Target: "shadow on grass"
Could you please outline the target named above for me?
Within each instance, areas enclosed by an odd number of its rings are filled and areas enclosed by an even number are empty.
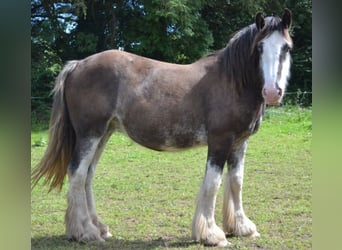
[[[52,249],[54,250],[61,249],[112,249],[128,250],[129,249],[137,249],[146,250],[160,248],[189,248],[189,247],[199,245],[199,244],[187,238],[162,238],[147,240],[129,240],[117,239],[113,238],[103,243],[94,242],[84,243],[80,243],[73,241],[67,239],[63,234],[59,236],[53,236],[39,237],[31,238],[31,249]]]

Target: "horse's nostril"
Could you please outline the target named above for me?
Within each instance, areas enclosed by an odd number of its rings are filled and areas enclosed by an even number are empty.
[[[263,96],[265,97],[267,93],[266,94],[266,90],[267,89],[263,88],[262,93]]]

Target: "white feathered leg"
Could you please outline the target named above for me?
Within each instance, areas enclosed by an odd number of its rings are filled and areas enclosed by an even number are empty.
[[[229,169],[226,177],[224,194],[223,211],[223,226],[225,233],[232,235],[239,236],[245,236],[256,237],[260,235],[257,231],[254,223],[246,216],[243,208],[242,199],[242,190],[244,171],[244,161],[245,153],[247,146],[247,141],[245,141],[239,149],[232,153],[228,161]]]
[[[220,246],[222,247],[228,244],[224,233],[216,224],[214,216],[215,214],[215,208],[217,192],[219,187],[221,183],[221,179],[222,171],[219,167],[211,164],[210,160],[208,160],[206,172],[203,183],[200,190],[196,211],[193,219],[192,230],[192,236],[194,240],[198,241],[207,245],[216,246]]]
[[[76,151],[70,164],[71,164],[68,170],[69,180],[69,188],[67,200],[68,200],[68,206],[65,217],[66,229],[66,233],[67,237],[81,242],[92,241],[105,241],[101,236],[100,231],[93,223],[89,213],[88,208],[85,186],[89,167],[92,161],[99,142],[99,138],[90,138],[92,139],[82,140],[76,147]]]
[[[108,131],[103,137],[100,142],[94,156],[93,160],[89,169],[86,181],[85,188],[86,193],[87,203],[89,214],[94,225],[100,230],[101,236],[102,238],[106,239],[112,237],[112,235],[109,231],[109,230],[108,226],[101,222],[97,215],[95,201],[92,188],[92,181],[97,164],[101,155],[110,136],[112,132],[113,131]]]

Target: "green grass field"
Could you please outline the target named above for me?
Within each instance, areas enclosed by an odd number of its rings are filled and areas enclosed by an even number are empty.
[[[163,153],[151,151],[136,144],[120,133],[115,133],[111,138],[99,163],[94,180],[94,190],[98,213],[103,222],[109,225],[113,238],[103,243],[92,243],[82,244],[66,240],[64,233],[64,216],[66,204],[67,183],[61,193],[53,192],[47,194],[47,188],[38,184],[31,194],[31,237],[32,249],[207,249],[191,240],[191,223],[195,208],[195,202],[204,173],[206,156],[206,147],[175,153]],[[232,244],[228,249],[312,249],[312,154],[311,150],[312,130],[312,110],[289,106],[267,109],[262,125],[258,133],[250,138],[245,163],[245,175],[243,193],[244,208],[247,215],[256,224],[261,237],[254,239],[233,237],[228,239]],[[47,131],[33,131],[31,137],[31,150],[32,166],[36,165],[43,154],[47,143]],[[217,224],[221,226],[221,213],[223,188],[221,187],[217,201],[216,218]]]

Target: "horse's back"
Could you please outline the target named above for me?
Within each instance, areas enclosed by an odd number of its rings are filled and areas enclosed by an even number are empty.
[[[199,66],[194,64],[188,65],[180,65],[162,62],[125,52],[114,50],[111,50],[96,54],[79,61],[78,66],[68,78],[65,88],[65,94],[71,120],[76,130],[83,134],[92,133],[101,134],[111,122],[119,129],[123,130],[134,140],[143,145],[154,149],[161,150],[168,148],[187,147],[205,142],[206,132],[204,122],[203,110],[201,106],[202,97],[197,89],[200,81],[207,72]]]

